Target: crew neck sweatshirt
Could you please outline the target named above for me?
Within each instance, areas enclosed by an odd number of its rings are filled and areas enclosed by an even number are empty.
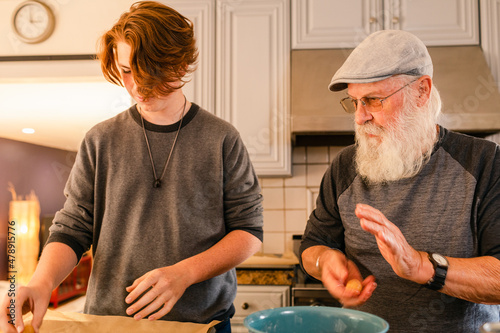
[[[171,265],[209,249],[232,230],[243,230],[262,240],[263,235],[262,198],[258,180],[245,147],[236,128],[193,103],[185,116],[160,188],[153,188],[154,177],[140,117],[135,105],[120,114],[93,127],[86,135],[82,143],[65,189],[66,201],[63,209],[55,215],[48,242],[61,242],[71,246],[78,258],[92,246],[93,266],[87,292],[85,314],[126,316],[126,287],[132,285],[133,281],[153,269]],[[233,302],[236,292],[236,273],[232,270],[203,282],[190,286],[169,313],[160,319],[202,323],[229,318],[234,312]],[[145,121],[144,125],[150,145],[156,171],[160,175],[170,152],[179,124],[160,126]]]

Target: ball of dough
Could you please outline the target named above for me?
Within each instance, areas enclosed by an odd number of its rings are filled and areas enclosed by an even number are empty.
[[[350,279],[346,285],[346,289],[352,290],[356,291],[361,292],[363,288],[362,283],[357,279],[352,279],[351,281]]]

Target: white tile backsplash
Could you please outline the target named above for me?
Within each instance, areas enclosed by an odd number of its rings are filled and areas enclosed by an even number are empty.
[[[304,164],[294,164],[296,165],[292,165],[292,177],[286,178],[284,180],[284,186],[287,187],[305,187],[306,185],[306,165]]]
[[[314,208],[320,185],[324,174],[333,159],[343,147],[333,146],[315,147],[293,147],[292,177],[284,178],[265,178],[259,179],[264,199],[263,203],[264,211],[264,240],[261,251],[266,254],[285,254],[293,251],[292,235],[303,234],[309,214]]]
[[[269,209],[284,209],[284,194],[283,187],[279,188],[269,188],[263,187],[262,190],[263,200],[263,204],[264,210]]]
[[[271,210],[267,209],[269,210],[264,210],[263,217],[264,215],[264,232],[285,232],[285,211],[283,210]]]
[[[301,210],[286,210],[285,212],[286,228],[286,232],[290,232],[298,234],[302,234],[305,228],[307,220],[307,216],[305,208]]]
[[[323,176],[329,165],[330,164],[308,164],[307,167],[307,186],[310,187],[316,187],[320,186]]]
[[[307,206],[306,195],[306,191],[305,187],[295,187],[291,188],[286,188],[284,189],[285,193],[285,209],[305,209]]]
[[[285,233],[285,254],[289,253],[293,253],[293,235],[302,234],[303,234],[303,231],[302,231],[298,233],[288,232]]]
[[[284,183],[284,178],[263,178],[259,180],[262,187],[267,187],[265,188],[272,187],[279,187],[279,188],[283,187]]]
[[[307,164],[312,164],[329,163],[329,147],[322,147],[310,146],[312,147],[307,147],[306,151],[307,153]]]
[[[316,202],[319,192],[319,187],[310,187],[306,189],[307,193],[307,215],[309,216],[316,207]]]
[[[330,163],[331,163],[336,156],[344,147],[342,146],[331,146],[329,147]]]
[[[269,232],[264,234],[263,248],[263,252],[265,253],[272,254],[281,254],[285,253],[285,233],[279,233]]]
[[[292,153],[293,154],[292,159],[292,164],[305,164],[306,162],[306,147],[294,147]]]

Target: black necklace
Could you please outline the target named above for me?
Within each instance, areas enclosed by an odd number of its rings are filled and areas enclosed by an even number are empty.
[[[158,179],[156,172],[153,158],[151,150],[146,132],[144,124],[144,120],[141,112],[139,112],[141,117],[142,126],[143,132],[147,146],[150,159],[152,167],[154,177],[153,188],[157,188],[161,187],[161,180],[165,173],[175,146],[182,124],[183,119],[185,111],[186,103],[187,101],[184,95],[184,103],[183,110],[181,116],[179,127],[176,134],[170,151],[161,175]]]

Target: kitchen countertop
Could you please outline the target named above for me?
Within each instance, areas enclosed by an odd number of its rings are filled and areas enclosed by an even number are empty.
[[[255,255],[249,258],[241,264],[236,267],[237,280],[239,285],[292,285],[295,277],[295,266],[300,263],[297,258],[293,253],[288,255]]]
[[[288,268],[293,269],[299,262],[298,258],[292,253],[288,254],[281,255],[265,254],[260,254],[252,256],[236,267],[237,269],[240,268],[277,268],[284,269]]]

